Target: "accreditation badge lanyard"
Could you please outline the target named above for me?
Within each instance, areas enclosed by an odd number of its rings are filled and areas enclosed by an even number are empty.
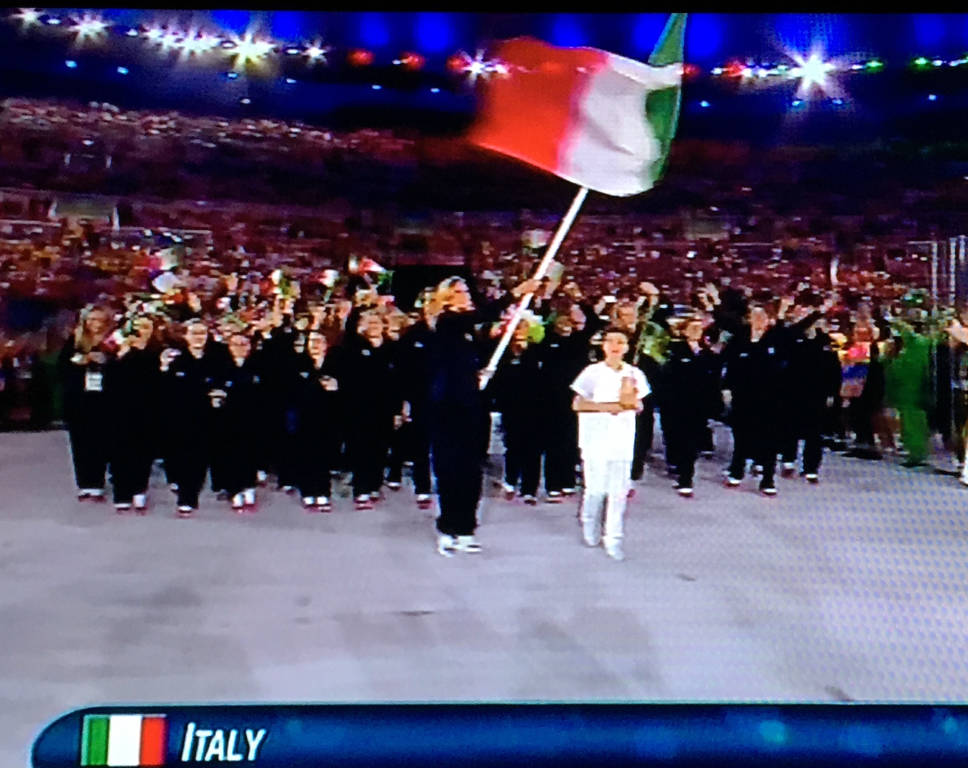
[[[84,387],[84,392],[103,392],[103,372],[99,370],[93,370],[89,368],[85,370]]]

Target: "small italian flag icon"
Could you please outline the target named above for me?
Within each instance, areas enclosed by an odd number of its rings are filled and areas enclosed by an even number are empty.
[[[80,761],[80,766],[115,766],[129,768],[164,765],[167,735],[167,724],[164,716],[158,715],[125,714],[121,715],[85,715],[83,720]]]

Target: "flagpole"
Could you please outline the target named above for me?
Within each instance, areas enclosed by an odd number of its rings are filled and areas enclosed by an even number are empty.
[[[588,188],[583,186],[579,190],[572,202],[568,211],[562,220],[547,250],[532,279],[540,280],[545,274],[573,223],[588,193]],[[523,297],[517,306],[513,315],[486,367],[481,373],[480,380],[480,389],[483,390],[494,374],[501,358],[508,345],[518,323],[530,304],[534,294],[530,292]]]

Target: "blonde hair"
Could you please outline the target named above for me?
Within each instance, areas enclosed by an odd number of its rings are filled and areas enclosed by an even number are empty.
[[[445,304],[451,299],[455,288],[461,286],[468,288],[466,281],[462,278],[458,276],[452,276],[440,282],[436,288],[435,297],[440,304]]]
[[[81,311],[79,319],[74,332],[74,341],[76,349],[81,352],[87,353],[97,344],[109,335],[112,318],[112,314],[110,310],[106,305],[95,303],[87,306]],[[107,316],[107,324],[105,332],[101,339],[95,340],[93,336],[89,333],[87,326],[90,315],[96,312],[102,313]]]

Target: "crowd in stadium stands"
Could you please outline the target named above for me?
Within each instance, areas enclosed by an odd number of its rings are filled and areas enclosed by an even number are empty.
[[[263,381],[271,378],[273,424],[259,423],[261,449],[240,457],[226,448],[242,427],[204,410],[234,404],[223,386],[212,387],[197,404],[213,432],[200,442],[220,454],[194,455],[190,467],[166,463],[184,512],[193,511],[205,466],[212,466],[214,487],[243,509],[271,471],[280,487],[299,488],[307,507],[330,507],[329,469],[352,471],[357,505],[371,504],[385,481],[399,488],[402,462],[413,462],[419,503],[430,496],[425,439],[415,439],[410,415],[419,377],[405,343],[432,326],[440,291],[423,291],[417,304],[394,298],[393,270],[412,264],[448,264],[469,274],[477,303],[510,302],[508,291],[530,277],[561,211],[546,207],[455,210],[415,196],[396,208],[362,203],[352,173],[320,205],[299,206],[275,189],[259,205],[211,192],[206,164],[225,165],[223,151],[238,151],[237,163],[279,173],[353,153],[375,169],[430,163],[448,170],[447,147],[459,172],[472,156],[441,140],[429,162],[417,139],[401,139],[384,130],[337,133],[271,120],[231,120],[8,100],[0,117],[2,168],[8,188],[0,191],[0,419],[8,426],[43,428],[64,420],[71,426],[78,486],[85,498],[101,497],[113,456],[140,456],[138,467],[121,462],[114,500],[123,507],[143,505],[145,461],[171,456],[172,441],[140,446],[130,433],[113,445],[90,441],[98,423],[77,427],[77,397],[118,391],[117,362],[135,348],[151,350],[151,396],[174,403],[165,376],[196,350],[224,375],[251,354]],[[695,455],[712,450],[710,422],[729,422],[745,455],[733,457],[726,483],[741,480],[747,458],[760,466],[762,492],[773,495],[773,464],[789,475],[796,460],[796,438],[807,438],[801,475],[818,480],[819,442],[869,460],[900,450],[911,467],[928,462],[932,434],[960,459],[968,382],[964,335],[953,304],[929,315],[932,262],[927,249],[908,242],[956,233],[937,199],[957,200],[963,191],[946,187],[893,190],[907,205],[890,207],[887,194],[858,209],[848,190],[811,193],[800,175],[726,181],[729,168],[745,164],[725,151],[722,178],[699,171],[707,159],[697,148],[652,194],[656,211],[616,209],[612,200],[593,205],[576,221],[557,258],[565,277],[545,281],[507,360],[549,361],[551,341],[574,336],[553,382],[500,369],[488,390],[489,409],[502,413],[507,446],[505,491],[528,502],[555,501],[574,489],[577,445],[551,456],[548,445],[528,440],[527,416],[508,392],[555,387],[567,407],[570,380],[600,352],[603,327],[618,326],[629,334],[629,360],[643,371],[653,391],[639,420],[633,479],[651,457],[653,412],[659,415],[666,463],[683,495],[691,495]],[[380,438],[366,452],[337,430],[324,466],[306,467],[291,413],[307,406],[281,372],[296,374],[319,347],[336,362],[325,378],[368,394],[346,406]],[[117,195],[110,185],[128,168],[153,179],[156,171],[200,179],[199,193],[171,200],[147,183],[148,195]],[[119,220],[72,213],[64,190],[113,194]],[[379,363],[406,371],[393,392],[371,391],[373,372],[351,360],[386,343]],[[780,368],[741,372],[742,347],[763,338],[774,339]],[[101,157],[101,177],[88,167],[89,187],[56,184],[73,153]],[[786,377],[806,364],[797,345],[806,342],[815,356],[809,393]],[[672,379],[702,403],[700,422],[684,421]],[[676,361],[700,355],[712,390],[700,386]],[[481,360],[494,345],[502,319],[478,324]],[[767,439],[761,415],[767,411],[787,426],[782,439]],[[120,396],[124,408],[137,409],[130,390]],[[260,171],[254,185],[263,192],[270,174]],[[539,494],[541,455],[545,460],[544,497]],[[376,419],[371,412],[374,398],[387,405]],[[28,171],[46,183],[29,188]],[[791,412],[815,414],[806,425]]]

